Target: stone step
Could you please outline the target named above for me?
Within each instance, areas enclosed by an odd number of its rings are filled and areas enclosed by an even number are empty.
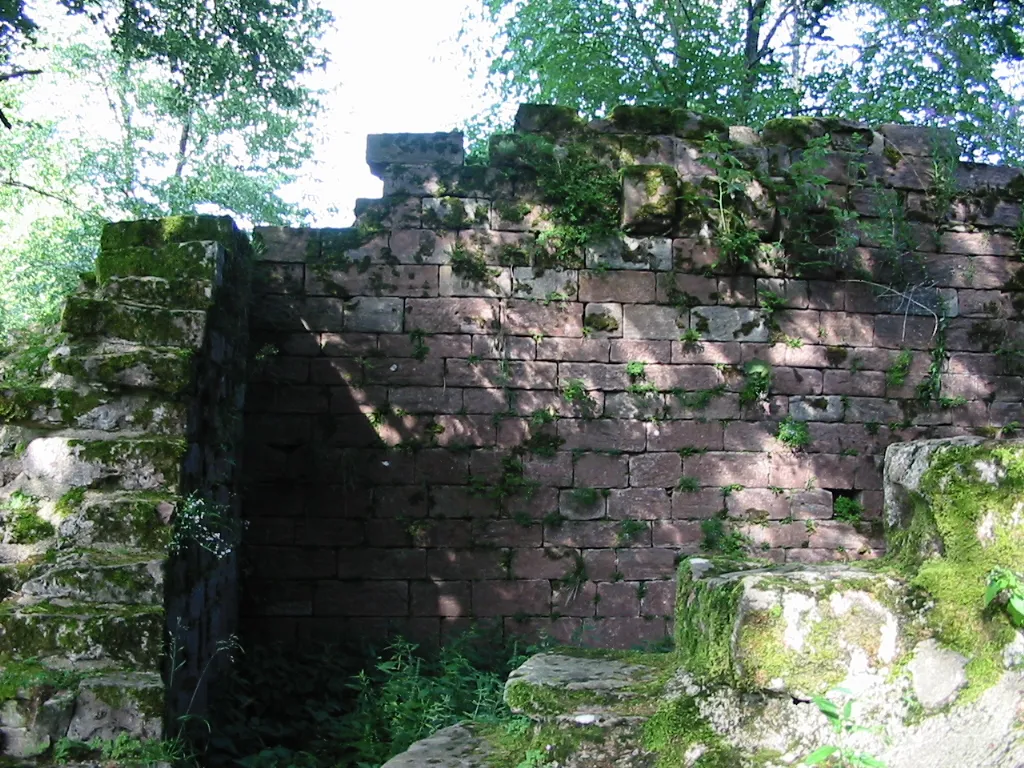
[[[198,349],[202,347],[205,334],[206,312],[198,310],[171,310],[143,305],[109,301],[80,294],[67,298],[61,322],[61,329],[76,338],[101,337],[128,341],[146,345]]]
[[[78,488],[66,494],[61,501],[60,520],[57,527],[58,548],[130,549],[166,552],[173,534],[172,519],[179,497],[172,494],[145,492],[93,492]]]
[[[464,723],[441,730],[386,763],[383,768],[407,768],[429,765],[439,768],[488,768],[495,754],[506,756],[516,765],[532,752],[565,768],[594,768],[601,766],[632,768],[653,768],[658,756],[643,745],[643,726],[657,710],[673,658],[670,654],[572,653],[553,652],[533,656],[510,674],[505,687],[505,700],[513,713],[529,718],[534,724],[517,728],[513,738],[508,731],[478,723]]]
[[[0,602],[0,656],[37,658],[43,660],[53,657],[69,658],[76,661],[93,662],[108,666],[126,665],[138,671],[155,672],[160,670],[165,616],[162,606],[123,606],[53,600],[24,605],[11,600]]]
[[[159,553],[118,554],[100,551],[79,550],[57,554],[56,563],[43,563],[32,569],[31,575],[18,589],[17,602],[34,603],[55,600],[89,603],[132,605],[161,605],[163,601],[164,567],[166,557]]]
[[[128,491],[149,491],[178,486],[187,444],[182,438],[134,435],[112,438],[107,433],[67,430],[59,433],[35,438],[29,442],[21,459],[22,470],[28,482],[38,486],[44,492],[35,494],[58,498],[73,488],[102,486],[107,489],[120,489]]]
[[[92,739],[114,739],[123,733],[142,739],[161,738],[163,731],[164,687],[159,674],[110,670],[98,673],[48,669],[36,663],[9,663],[0,667],[0,677],[8,683],[0,692],[0,737],[6,757],[15,758],[43,757],[56,742],[63,738],[86,742]]]
[[[102,340],[96,342],[80,343],[59,347],[49,360],[56,371],[72,376],[79,380],[114,388],[151,390],[171,395],[178,395],[189,387],[193,374],[193,350],[175,347],[167,348],[155,348],[124,341]]]
[[[39,386],[0,390],[0,413],[6,422],[26,428],[47,431],[64,428],[109,431],[129,431],[143,429],[152,434],[182,433],[186,428],[187,412],[185,405],[166,396],[143,391],[135,392],[116,392],[102,386],[79,385],[66,374],[58,374],[55,381],[48,381]],[[126,367],[125,375],[134,376],[145,373],[145,369]],[[62,386],[70,382],[76,386]]]
[[[160,307],[173,307],[181,309],[206,309],[211,305],[213,292],[211,282],[203,279],[171,278],[152,276],[126,276],[124,277],[111,277],[97,289],[96,298],[110,301]]]

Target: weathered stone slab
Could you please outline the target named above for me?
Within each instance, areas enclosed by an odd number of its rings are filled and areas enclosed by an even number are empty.
[[[664,165],[635,165],[623,169],[623,197],[621,226],[625,231],[638,234],[665,234],[670,231],[675,215],[678,192],[678,176],[674,168]]]
[[[703,339],[710,341],[768,342],[769,332],[762,314],[759,310],[741,307],[712,306],[692,309],[690,326],[698,331]]]
[[[429,737],[416,742],[406,751],[387,761],[381,768],[421,768],[425,766],[433,766],[437,768],[485,768],[489,763],[487,758],[491,751],[486,742],[465,725],[461,724],[441,729]]]
[[[763,690],[805,699],[839,685],[860,695],[883,686],[894,667],[910,649],[900,634],[905,623],[900,600],[906,587],[891,577],[841,565],[792,566],[721,573],[717,566],[699,579],[684,580],[679,597],[688,608],[681,612],[675,633],[682,665],[703,682],[727,683],[741,690]]]
[[[445,164],[462,165],[464,158],[463,136],[462,132],[440,133],[368,134],[367,141],[366,160],[372,172],[379,176],[382,166],[393,164],[410,165],[428,165],[440,163]]]
[[[834,395],[826,396],[791,396],[789,402],[789,414],[794,420],[803,421],[836,422],[842,421],[845,410],[842,396]]]
[[[586,249],[585,257],[587,267],[592,269],[601,268],[615,269],[668,271],[672,269],[672,243],[670,239],[657,237],[635,238],[625,236],[620,239],[613,239],[589,245]]]
[[[115,673],[89,678],[82,683],[76,698],[74,713],[67,730],[68,738],[83,741],[95,739],[116,739],[120,733],[129,733],[140,739],[160,739],[163,734],[164,687],[159,675],[151,673]]]

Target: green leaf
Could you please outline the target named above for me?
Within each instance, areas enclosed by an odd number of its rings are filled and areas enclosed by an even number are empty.
[[[861,753],[859,753],[852,756],[852,760],[855,765],[862,766],[865,768],[887,768],[886,764],[882,761],[872,756]]]
[[[822,746],[815,750],[802,761],[804,765],[816,765],[822,763],[834,754],[840,751],[839,747],[832,746]]]
[[[1015,594],[1011,596],[1007,605],[1007,609],[1015,624],[1019,626],[1024,624],[1024,596]]]
[[[984,595],[984,605],[987,606],[999,595],[1003,588],[1002,584],[998,579],[994,579],[990,583]]]

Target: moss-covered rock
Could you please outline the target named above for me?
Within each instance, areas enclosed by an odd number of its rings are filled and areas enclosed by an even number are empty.
[[[991,573],[1000,567],[1022,575],[1024,568],[1024,441],[987,441],[980,438],[957,438],[891,445],[887,451],[885,477],[887,541],[893,563],[909,575],[913,584],[928,593],[935,602],[927,622],[941,644],[968,657],[969,696],[994,683],[1004,671],[1004,651],[1021,636],[1007,612],[985,605],[985,594]]]
[[[176,348],[156,349],[131,345],[78,345],[71,348],[68,355],[53,357],[54,369],[86,381],[113,387],[153,390],[171,395],[181,394],[192,384],[194,367],[193,350]]]
[[[132,248],[159,248],[165,245],[198,241],[216,241],[229,250],[247,251],[247,240],[230,217],[200,216],[172,216],[159,219],[116,222],[104,227],[101,237],[101,251],[121,251]]]
[[[159,674],[117,672],[92,677],[84,680],[77,691],[75,711],[68,727],[68,738],[86,743],[95,739],[113,740],[123,733],[130,733],[134,738],[157,739],[163,737],[164,697],[164,686]]]
[[[623,182],[622,229],[628,232],[642,234],[665,234],[671,229],[676,217],[679,182],[678,175],[673,167],[662,165],[639,165],[623,168]]]
[[[692,110],[657,106],[621,105],[612,110],[609,120],[615,131],[627,133],[673,135],[686,139],[699,141],[705,139],[710,133],[722,138],[728,138],[728,124],[719,118],[697,113]]]
[[[19,591],[22,599],[74,601],[80,603],[97,603],[131,605],[159,605],[163,599],[164,556],[143,553],[115,554],[109,551],[80,551],[62,552],[57,558],[57,562],[40,567],[33,576],[22,584]]]
[[[203,343],[207,318],[206,312],[194,310],[178,310],[118,303],[77,295],[68,298],[62,315],[61,328],[76,337],[101,336],[155,346],[200,348]]]
[[[100,286],[115,278],[138,277],[154,277],[169,280],[196,280],[212,285],[218,283],[225,257],[225,247],[217,242],[188,242],[184,243],[172,243],[156,248],[136,246],[117,250],[105,248],[97,255],[96,272]]]
[[[545,133],[558,135],[582,129],[584,125],[577,111],[571,107],[537,104],[521,104],[517,112],[514,125],[515,132],[534,133]]]
[[[92,604],[57,605],[47,602],[23,606],[9,603],[0,603],[0,654],[30,658],[60,657],[128,665],[140,671],[159,671],[163,649],[164,613],[162,606],[108,606]]]
[[[152,277],[112,277],[99,290],[97,298],[118,302],[124,302],[161,307],[172,307],[180,309],[208,309],[212,302],[213,292],[211,283],[205,280]]]
[[[67,509],[58,526],[60,547],[124,547],[155,552],[166,552],[173,536],[172,517],[178,498],[170,494],[160,493],[108,493],[86,492],[82,489],[75,489],[66,494],[73,497],[65,505],[63,497],[58,504],[58,514],[63,504]]]

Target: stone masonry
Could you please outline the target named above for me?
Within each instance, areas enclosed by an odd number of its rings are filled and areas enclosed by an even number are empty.
[[[180,716],[205,712],[207,686],[226,658],[219,650],[237,628],[237,553],[239,524],[235,468],[246,374],[249,242],[229,218],[178,217],[107,225],[95,271],[66,302],[60,334],[37,350],[33,382],[5,379],[0,387],[0,758],[35,758],[52,763],[54,744],[66,738],[78,743],[121,738],[157,739],[178,734]]]
[[[383,201],[360,201],[357,226],[349,230],[260,228],[251,328],[259,360],[251,373],[246,418],[246,623],[260,637],[291,641],[376,636],[393,629],[430,643],[477,621],[502,621],[507,631],[615,647],[662,640],[671,630],[677,560],[730,541],[771,562],[811,563],[876,557],[882,550],[882,454],[891,442],[966,434],[1011,434],[1024,420],[1018,346],[1024,297],[1015,231],[1020,222],[1020,170],[954,162],[944,177],[956,193],[940,197],[936,133],[905,126],[868,127],[833,121],[805,121],[799,131],[740,129],[658,118],[666,113],[633,109],[584,127],[559,109],[523,108],[513,137],[493,141],[490,167],[465,165],[461,134],[370,136],[366,160],[385,185]],[[709,131],[731,136],[736,153],[767,176],[781,178],[806,149],[808,134],[832,137],[824,169],[828,197],[852,216],[853,253],[864,262],[880,261],[888,244],[864,224],[892,219],[914,236],[913,254],[927,274],[898,296],[851,271],[799,271],[780,261],[725,262],[709,223],[682,215],[684,193],[715,181],[701,138]],[[553,201],[519,162],[532,136],[552,141],[557,165],[576,141],[599,147],[622,181],[620,233],[578,249],[571,261],[550,262]],[[750,226],[771,247],[785,223],[776,205],[748,189]],[[781,425],[807,425],[810,442],[795,448],[778,438]],[[749,398],[751,377],[767,369],[771,386]],[[876,199],[894,191],[900,212],[882,211]]]

